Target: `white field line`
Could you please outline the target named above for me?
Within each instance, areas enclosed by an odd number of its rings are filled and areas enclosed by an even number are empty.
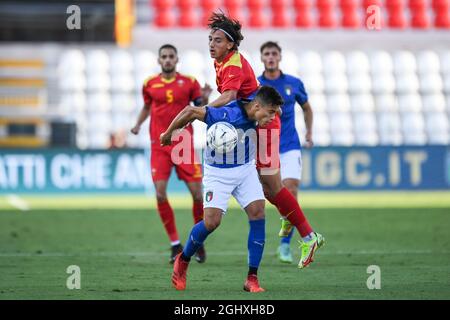
[[[168,256],[168,253],[154,252],[94,252],[90,253],[86,252],[74,253],[52,252],[34,253],[29,252],[17,253],[12,252],[10,253],[0,253],[0,257],[112,257],[125,256],[156,257]],[[401,251],[366,251],[350,251],[346,252],[342,251],[325,251],[317,253],[320,255],[328,255],[332,256],[347,255],[402,255],[439,254],[450,254],[450,251],[415,250]],[[213,256],[247,256],[247,251],[226,251],[224,252],[208,252],[208,255]],[[270,255],[272,253],[266,253],[266,255]]]
[[[28,204],[25,200],[14,194],[10,194],[6,197],[8,203],[15,208],[20,210],[21,211],[29,211],[30,209],[30,208]]]

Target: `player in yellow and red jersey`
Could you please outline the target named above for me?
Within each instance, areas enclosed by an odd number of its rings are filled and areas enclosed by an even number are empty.
[[[257,167],[266,198],[277,208],[282,217],[288,220],[299,232],[303,240],[299,268],[303,268],[307,266],[313,261],[315,252],[323,243],[323,237],[313,231],[296,199],[282,183],[280,172],[279,151],[279,145],[281,124],[279,115],[272,122],[263,127],[258,127],[258,140]],[[252,99],[259,85],[253,70],[245,58],[238,52],[238,48],[243,38],[239,21],[231,19],[222,13],[214,13],[209,21],[210,32],[209,37],[210,56],[215,59],[214,63],[216,70],[216,79],[218,90],[222,95],[207,105],[217,107],[222,106],[236,99]],[[258,287],[257,281],[249,270],[249,282],[250,286]]]
[[[172,246],[170,262],[173,263],[176,255],[183,250],[176,227],[174,213],[167,199],[167,184],[173,167],[175,167],[178,178],[185,182],[193,198],[193,209],[194,223],[201,221],[203,216],[202,185],[202,173],[201,166],[196,156],[193,143],[193,129],[190,124],[184,129],[178,142],[174,142],[171,146],[160,146],[159,136],[165,132],[172,121],[184,108],[192,102],[196,106],[206,104],[211,91],[207,85],[202,89],[196,79],[176,72],[176,65],[178,61],[177,50],[173,45],[165,44],[159,50],[158,62],[161,66],[162,72],[147,79],[144,83],[142,90],[144,105],[139,115],[135,126],[130,131],[137,135],[143,122],[150,116],[151,164],[152,178],[155,186],[158,211]],[[202,246],[197,252],[195,257],[198,262],[204,262],[206,258],[205,250]],[[180,148],[180,153],[172,152],[178,143],[188,144],[189,148]],[[186,149],[190,151],[190,155],[182,154]]]

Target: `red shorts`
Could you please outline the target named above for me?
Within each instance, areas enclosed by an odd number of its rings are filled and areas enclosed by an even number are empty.
[[[279,169],[280,167],[279,149],[281,124],[278,114],[273,121],[263,127],[257,127],[257,156],[256,154],[257,162],[256,164],[258,169]]]
[[[176,163],[172,160],[171,154],[173,148],[169,146],[165,147],[151,148],[151,169],[152,177],[153,181],[164,180],[168,180],[170,176],[172,168],[174,165],[178,178],[186,182],[202,182],[202,171],[201,164],[197,161],[191,161]],[[198,160],[193,148],[191,149],[192,159]]]

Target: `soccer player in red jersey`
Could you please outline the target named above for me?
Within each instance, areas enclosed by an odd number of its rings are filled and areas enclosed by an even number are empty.
[[[315,233],[309,224],[297,200],[282,183],[280,172],[279,149],[280,130],[281,126],[280,118],[278,115],[270,124],[258,128],[258,149],[257,158],[257,167],[266,198],[277,208],[281,216],[289,221],[299,232],[305,245],[302,246],[299,268],[307,267],[313,261],[315,252],[323,243],[323,237]],[[217,107],[222,106],[235,99],[252,99],[259,85],[253,70],[247,60],[238,52],[238,48],[243,38],[239,21],[233,20],[221,13],[214,13],[209,21],[210,32],[209,37],[210,56],[215,59],[214,64],[216,71],[216,83],[221,96],[207,105]],[[249,277],[254,276],[249,273]]]
[[[193,198],[193,210],[194,224],[202,220],[203,216],[202,183],[202,173],[201,166],[195,154],[193,142],[193,129],[191,125],[186,126],[180,135],[178,143],[174,142],[171,146],[160,146],[159,136],[165,132],[172,121],[191,101],[197,106],[206,104],[210,93],[208,86],[201,88],[196,79],[176,72],[176,65],[178,61],[177,49],[173,45],[167,44],[160,47],[158,61],[162,70],[160,74],[149,77],[144,83],[142,91],[144,101],[144,105],[138,117],[136,124],[130,131],[137,135],[142,124],[150,115],[151,163],[152,178],[156,190],[157,208],[161,219],[171,243],[171,252],[170,263],[173,263],[176,256],[183,248],[180,242],[175,222],[174,212],[169,203],[167,196],[167,186],[171,171],[174,166],[179,179],[185,182]],[[195,258],[200,263],[205,261],[206,257],[205,249],[201,247],[196,253]],[[176,153],[177,144],[182,142],[184,146],[190,143],[190,154],[186,155],[181,151],[186,149],[180,147],[180,153]]]

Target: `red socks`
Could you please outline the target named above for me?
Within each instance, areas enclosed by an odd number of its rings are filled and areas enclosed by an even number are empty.
[[[306,218],[299,204],[293,195],[284,187],[283,187],[279,193],[274,198],[269,200],[272,204],[276,206],[280,214],[285,217],[290,223],[296,227],[302,237],[308,236],[313,231]]]
[[[193,212],[194,224],[196,224],[202,220],[203,220],[203,202],[201,201],[194,201],[193,204]]]
[[[157,205],[158,211],[163,224],[171,242],[175,242],[180,240],[179,239],[175,223],[175,219],[173,210],[170,205],[168,201],[164,201],[166,202],[158,202]]]

